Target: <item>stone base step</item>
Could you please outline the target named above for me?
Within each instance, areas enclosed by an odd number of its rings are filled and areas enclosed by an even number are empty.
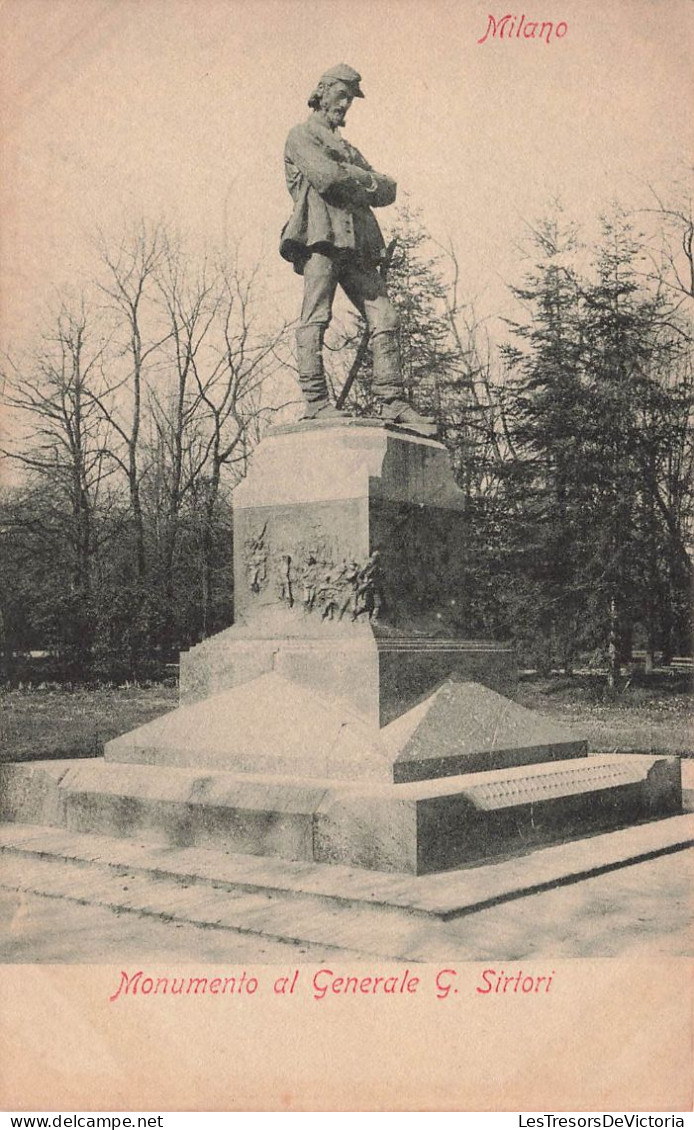
[[[456,940],[454,919],[508,901],[632,865],[694,845],[694,819],[680,816],[567,844],[541,849],[523,858],[437,875],[418,877],[379,875],[350,868],[249,858],[200,849],[161,849],[133,841],[29,825],[6,825],[0,828],[0,888],[168,920],[278,940],[317,944],[361,954],[420,961],[452,957]]]
[[[95,864],[77,868],[73,864],[57,863],[44,858],[27,863],[26,859],[3,860],[1,886],[6,889],[108,909],[121,913],[128,912],[172,922],[225,930],[286,942],[322,944],[366,953],[379,952],[368,949],[361,951],[357,941],[361,937],[373,939],[374,924],[357,912],[354,919],[342,908],[314,910],[294,900],[267,894],[247,894],[222,890],[215,887],[187,887],[175,881],[132,874],[128,871],[108,872]],[[378,922],[381,937],[383,923]]]
[[[18,764],[2,766],[2,816],[13,821],[62,825],[73,831],[139,838],[174,847],[214,847],[231,852],[422,874],[527,851],[545,843],[560,841],[681,811],[680,761],[670,758],[608,756],[555,762],[393,785],[238,775],[223,772],[108,763],[101,760]]]

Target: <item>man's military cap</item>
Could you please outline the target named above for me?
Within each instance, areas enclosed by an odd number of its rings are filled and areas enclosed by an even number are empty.
[[[320,77],[319,82],[334,80],[342,82],[349,87],[354,97],[363,98],[364,95],[360,87],[361,76],[356,70],[345,64],[338,64],[327,71]]]

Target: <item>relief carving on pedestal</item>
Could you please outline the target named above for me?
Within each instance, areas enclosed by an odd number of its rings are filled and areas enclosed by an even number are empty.
[[[266,592],[266,600],[274,589],[278,601],[290,609],[317,616],[322,620],[355,622],[363,616],[372,621],[377,620],[385,606],[380,555],[376,549],[364,563],[341,554],[338,544],[320,530],[316,530],[313,536],[289,548],[285,546],[278,553],[274,550],[267,523],[247,536],[244,542],[244,569],[251,592],[258,595]]]
[[[266,543],[267,521],[257,534],[249,534],[244,543],[244,565],[250,589],[255,593],[260,593],[267,583],[268,576],[267,567],[268,552]]]
[[[282,554],[280,558],[280,598],[292,608],[298,600],[305,612],[319,614],[322,620],[341,620],[346,617],[353,622],[364,614],[371,620],[377,620],[384,605],[379,554],[376,550],[364,564],[344,558],[338,564],[333,557],[301,545],[294,556]]]

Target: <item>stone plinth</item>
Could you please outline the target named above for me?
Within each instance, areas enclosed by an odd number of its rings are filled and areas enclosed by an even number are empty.
[[[560,727],[479,684],[447,680],[423,702],[382,728],[347,710],[340,699],[316,693],[273,671],[200,702],[185,705],[106,744],[106,761],[189,768],[201,766],[238,773],[294,775],[298,779],[367,780],[393,784],[586,756],[586,742],[568,736]]]
[[[540,846],[681,811],[680,763],[676,758],[614,755],[549,762],[394,785],[365,780],[301,779],[294,776],[235,774],[210,768],[176,768],[86,760],[0,766],[0,817],[16,821],[63,827],[72,832],[96,833],[174,848],[205,847],[219,851],[317,863],[345,864],[382,871],[424,874],[529,851]]]
[[[462,680],[475,681],[502,692],[511,693],[516,683],[516,658],[511,646],[490,641],[381,635],[377,625],[357,622],[346,627],[326,621],[317,636],[282,635],[277,624],[274,633],[260,636],[259,631],[235,626],[181,655],[181,703],[186,706],[274,671],[300,685],[335,700],[373,725],[388,725],[453,672]]]
[[[376,421],[351,420],[278,429],[255,450],[249,472],[234,494],[234,548],[235,626],[181,656],[181,701],[188,704],[272,671],[338,701],[374,725],[384,726],[410,708],[451,673],[507,692],[515,685],[515,658],[508,644],[474,639],[466,547],[464,499],[453,478],[448,455],[442,444],[387,427]]]

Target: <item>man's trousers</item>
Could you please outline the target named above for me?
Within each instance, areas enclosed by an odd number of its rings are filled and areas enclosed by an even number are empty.
[[[365,320],[371,335],[374,358],[374,392],[384,400],[403,395],[396,336],[398,325],[397,312],[387,296],[385,282],[376,268],[364,266],[358,258],[349,252],[332,256],[314,252],[304,266],[304,294],[300,323],[297,333],[300,378],[307,401],[321,400],[326,395],[321,356],[323,335],[331,320],[333,303],[338,284]]]

